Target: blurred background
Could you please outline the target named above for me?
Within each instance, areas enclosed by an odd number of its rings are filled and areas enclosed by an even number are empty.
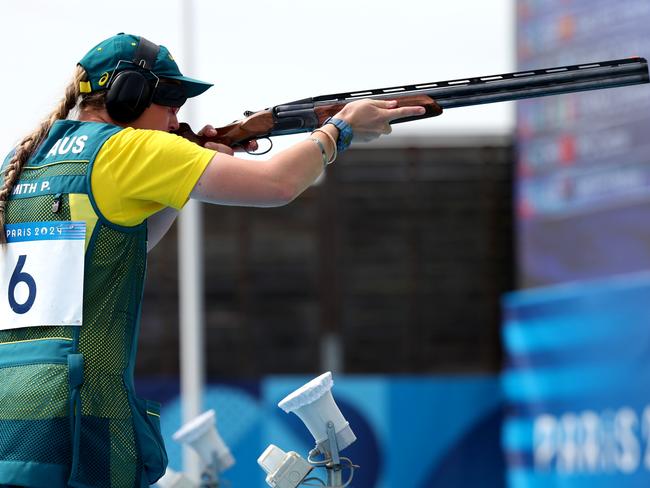
[[[355,145],[330,166],[325,177],[287,207],[270,210],[205,205],[199,214],[203,230],[198,256],[204,288],[202,352],[195,350],[205,382],[195,398],[201,410],[216,409],[218,428],[238,462],[223,475],[234,488],[267,486],[255,460],[270,442],[306,456],[314,441],[298,419],[277,409],[277,401],[324,370],[334,372],[334,396],[359,440],[343,453],[361,466],[351,486],[358,488],[503,487],[647,487],[650,481],[650,332],[647,307],[650,297],[650,153],[650,87],[642,86],[448,111],[438,118],[395,126],[393,134],[374,143]],[[25,0],[0,7],[0,51],[3,57],[1,143],[7,151],[45,115],[60,97],[77,61],[97,42],[118,32],[136,33],[170,48],[184,74],[216,83],[214,87],[179,112],[194,127],[224,125],[250,111],[310,96],[649,55],[650,2],[643,0],[345,1],[250,0],[244,4],[174,0],[98,3]],[[140,396],[163,402],[161,422],[172,469],[183,469],[181,449],[170,437],[182,423],[181,366],[180,343],[179,276],[178,225],[150,254],[136,376]],[[275,152],[305,136],[275,138]]]

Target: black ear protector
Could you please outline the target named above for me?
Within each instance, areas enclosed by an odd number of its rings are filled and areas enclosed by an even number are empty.
[[[126,123],[134,121],[151,105],[155,90],[159,80],[152,72],[160,47],[144,38],[140,37],[133,59],[129,61],[119,61],[108,83],[107,88],[106,106],[108,114],[116,121]],[[127,65],[126,69],[119,70],[122,63]]]

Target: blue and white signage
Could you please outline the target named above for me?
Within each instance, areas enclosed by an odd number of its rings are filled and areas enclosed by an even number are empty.
[[[80,326],[82,321],[85,234],[86,232],[85,222],[57,221],[53,222],[35,222],[4,225],[7,241],[0,258],[0,330],[39,326],[57,326],[61,325]]]
[[[509,488],[597,488],[601,487],[638,488],[650,486],[650,275],[645,273],[586,284],[566,285],[513,294],[506,298],[504,309],[506,320],[503,331],[507,359],[503,379],[508,415],[504,428],[503,439],[509,470]]]

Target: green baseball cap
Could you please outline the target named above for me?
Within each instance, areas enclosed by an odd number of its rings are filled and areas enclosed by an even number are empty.
[[[81,84],[81,93],[87,93],[105,89],[111,76],[116,71],[133,68],[132,62],[140,40],[139,36],[122,33],[116,35],[101,42],[90,50],[78,63],[84,68],[88,76],[88,81]],[[172,79],[180,81],[188,98],[194,97],[204,92],[214,84],[209,83],[184,76],[180,71],[173,57],[165,46],[159,45],[160,48],[151,71],[160,78]]]

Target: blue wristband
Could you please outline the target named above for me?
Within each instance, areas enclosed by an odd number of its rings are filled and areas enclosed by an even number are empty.
[[[343,152],[348,148],[352,142],[354,136],[353,131],[350,124],[341,119],[331,117],[325,121],[323,125],[328,124],[328,123],[334,125],[339,131],[337,142],[337,152]]]

